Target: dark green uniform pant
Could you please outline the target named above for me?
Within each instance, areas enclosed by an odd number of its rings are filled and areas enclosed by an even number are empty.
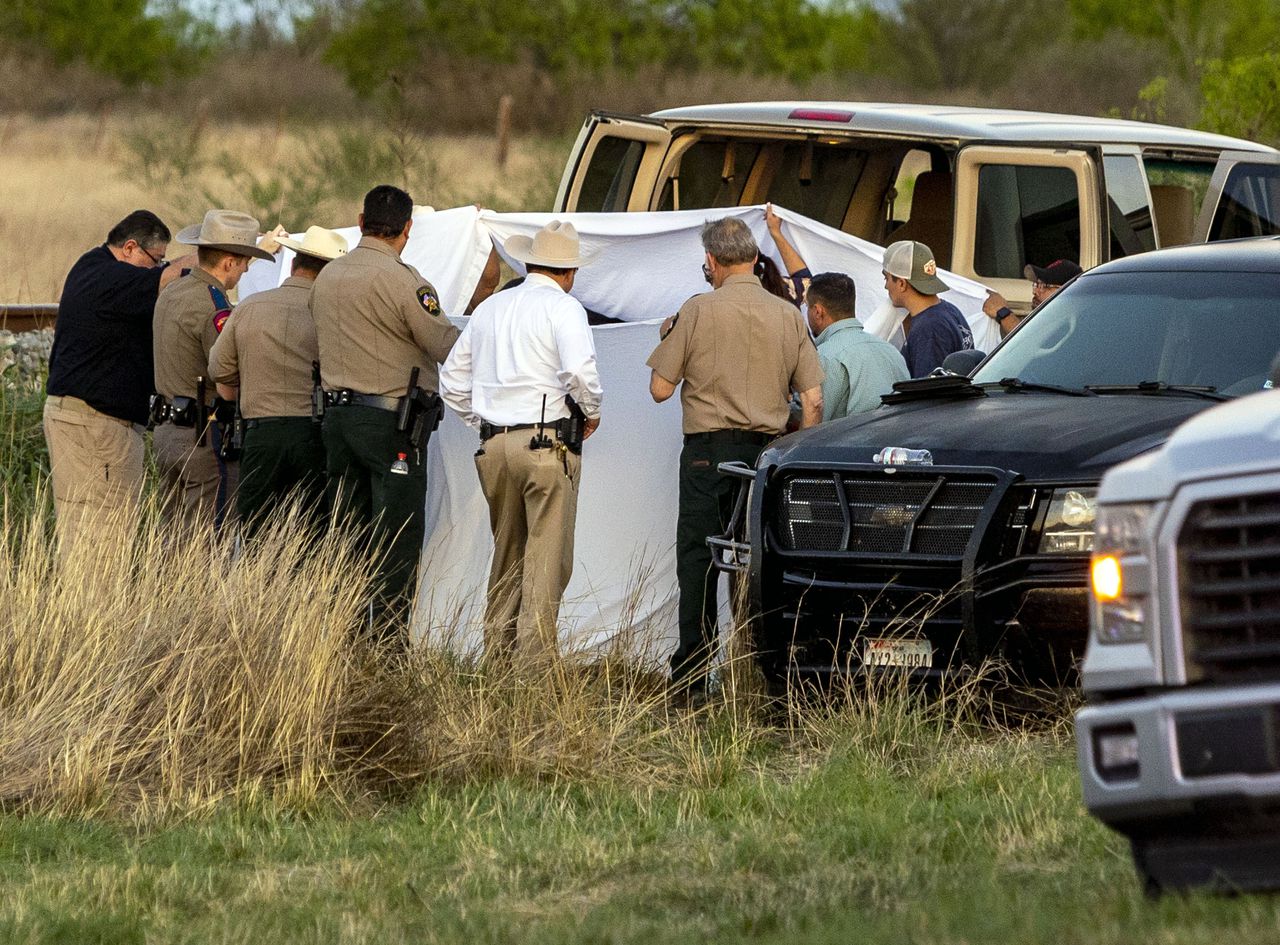
[[[719,573],[712,568],[710,550],[706,543],[707,537],[724,531],[729,522],[738,488],[738,480],[723,476],[717,468],[721,462],[742,461],[754,466],[763,447],[772,437],[767,434],[751,431],[720,430],[686,436],[680,462],[679,505],[676,547],[679,608],[680,643],[671,660],[673,682],[705,686],[705,674],[716,647],[717,627],[717,589]]]
[[[285,503],[297,500],[315,527],[322,526],[327,516],[325,489],[326,455],[319,425],[307,416],[262,418],[247,421],[240,464],[240,482],[237,494],[237,506],[245,536],[252,537],[264,518]]]
[[[417,452],[409,445],[407,432],[397,432],[397,413],[363,405],[330,406],[323,421],[323,437],[327,462],[329,500],[340,521],[356,527],[379,565],[372,611],[371,631],[377,639],[402,645],[408,644],[408,622],[417,581],[419,559],[425,531],[426,443]],[[404,457],[405,472],[391,471],[402,453]]]

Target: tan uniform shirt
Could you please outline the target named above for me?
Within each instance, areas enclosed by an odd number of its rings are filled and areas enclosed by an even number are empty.
[[[320,358],[316,332],[309,305],[312,280],[290,276],[279,288],[255,294],[237,306],[212,348],[209,360],[209,376],[219,383],[239,387],[239,401],[242,415],[247,418],[311,416],[312,363]]]
[[[444,361],[460,332],[444,315],[434,288],[385,241],[365,236],[351,252],[326,265],[316,279],[310,302],[318,337],[323,385],[328,390],[348,389],[363,394],[403,397],[412,367],[420,367],[419,386],[432,392],[438,389],[438,364]]]
[[[766,291],[752,274],[730,275],[719,289],[690,298],[681,308],[674,326],[646,363],[668,382],[682,384],[683,432],[687,434],[724,429],[752,430],[773,434],[783,432],[788,419],[790,393],[818,387],[824,378],[815,347],[796,307]]]
[[[204,270],[196,268],[165,287],[158,296],[153,321],[155,387],[159,393],[171,399],[175,397],[196,397],[197,377],[206,378],[206,404],[213,404],[215,387],[208,370],[209,352],[231,313],[221,282]]]

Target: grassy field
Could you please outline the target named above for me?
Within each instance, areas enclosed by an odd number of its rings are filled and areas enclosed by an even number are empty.
[[[570,142],[556,138],[516,138],[506,169],[498,169],[493,138],[457,136],[424,137],[378,123],[300,126],[288,123],[253,125],[225,121],[193,108],[185,118],[72,115],[50,119],[18,114],[0,117],[0,257],[7,263],[0,272],[0,302],[56,302],[67,270],[83,251],[103,241],[110,226],[133,209],[144,206],[158,212],[173,231],[200,220],[211,205],[255,212],[265,227],[280,221],[299,231],[312,222],[334,226],[353,225],[361,194],[375,183],[389,182],[408,187],[416,203],[444,208],[473,202],[498,210],[549,209]]]
[[[500,780],[431,788],[378,811],[322,808],[300,815],[251,807],[227,809],[160,829],[95,820],[0,817],[0,939],[16,942],[138,943],[687,942],[1050,943],[1271,943],[1280,924],[1280,904],[1268,898],[1145,900],[1136,887],[1122,843],[1081,813],[1070,746],[1054,736],[940,740],[927,745],[867,745],[852,734],[818,760],[775,745],[711,785],[660,789]],[[709,720],[696,737],[714,741],[717,725]]]
[[[0,383],[0,484],[6,540],[0,543],[0,941],[28,943],[806,942],[965,943],[1273,943],[1280,925],[1280,901],[1265,897],[1144,899],[1121,841],[1082,810],[1067,708],[1027,729],[993,723],[976,689],[924,704],[891,692],[852,694],[831,704],[768,710],[735,671],[722,698],[697,716],[669,712],[651,674],[613,659],[571,663],[535,680],[490,674],[453,654],[432,651],[389,671],[349,644],[369,579],[336,537],[318,549],[298,542],[288,524],[238,558],[223,544],[165,533],[148,513],[133,558],[118,548],[61,566],[51,551],[39,387]],[[69,262],[133,205],[155,206],[175,228],[198,218],[207,191],[228,186],[227,205],[273,197],[286,213],[305,203],[326,222],[344,222],[367,173],[394,173],[393,136],[354,140],[348,128],[319,129],[313,138],[333,145],[347,169],[324,194],[300,192],[285,173],[295,153],[321,159],[297,131],[236,126],[216,139],[260,161],[255,174],[228,160],[199,122],[169,124],[168,138],[140,123],[0,118],[0,243],[7,261],[0,299],[51,300]],[[497,172],[480,138],[435,141],[410,184],[419,202],[522,206],[555,185],[562,144],[533,140],[505,175]],[[195,139],[201,159],[181,170],[174,143]]]

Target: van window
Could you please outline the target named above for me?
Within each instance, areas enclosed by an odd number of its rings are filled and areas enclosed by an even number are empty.
[[[893,187],[894,194],[891,205],[886,208],[888,212],[888,228],[890,232],[911,219],[913,210],[915,185],[920,174],[928,172],[932,169],[932,158],[929,152],[921,149],[912,149],[902,158]]]
[[[1046,265],[1058,259],[1078,260],[1080,256],[1080,209],[1076,175],[1070,168],[991,164],[979,169],[974,255],[974,271],[982,277],[1021,279],[1026,264]]]
[[[803,142],[790,142],[784,145],[767,191],[767,200],[838,229],[842,225],[865,161],[865,153],[846,147],[826,146]]]
[[[641,141],[609,136],[598,141],[581,184],[577,206],[580,212],[621,212],[626,210],[631,192],[646,145]]]
[[[1230,171],[1211,225],[1208,237],[1210,241],[1280,234],[1280,167],[1273,165],[1242,164],[1235,165]]]
[[[1108,201],[1111,259],[1155,249],[1155,238],[1151,208],[1142,169],[1137,157],[1125,155],[1104,156],[1104,168]]]
[[[1215,163],[1199,161],[1178,161],[1155,158],[1144,158],[1144,164],[1150,187],[1153,214],[1161,247],[1189,244],[1193,238],[1195,223],[1215,168]]]
[[[742,140],[702,139],[690,146],[682,155],[677,173],[665,183],[659,206],[659,210],[720,208],[738,206],[747,181],[761,151],[761,143]],[[733,172],[727,179],[723,176],[726,170]]]

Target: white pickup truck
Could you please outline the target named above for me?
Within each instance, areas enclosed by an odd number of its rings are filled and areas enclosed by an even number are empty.
[[[1199,886],[1231,890],[1280,888],[1280,390],[1251,395],[1200,414],[1181,427],[1162,448],[1113,468],[1101,482],[1092,565],[1091,633],[1082,677],[1088,703],[1075,717],[1084,801],[1091,813],[1130,839],[1136,867],[1150,892]]]

